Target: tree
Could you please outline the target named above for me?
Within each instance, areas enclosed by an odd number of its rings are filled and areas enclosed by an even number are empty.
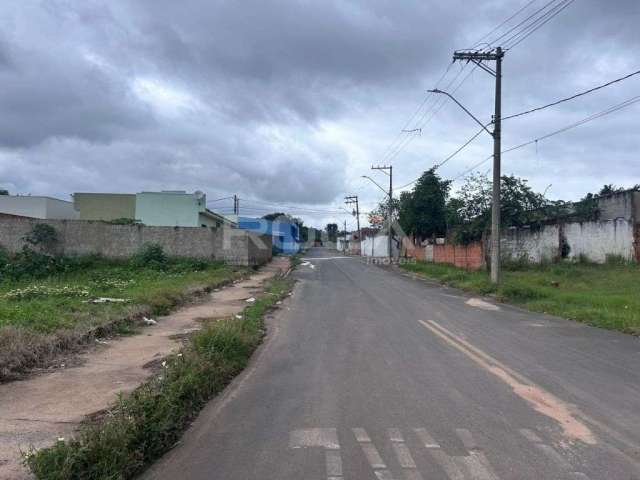
[[[368,220],[370,224],[373,228],[381,228],[386,227],[389,208],[389,204],[388,199],[380,202],[376,208],[368,214]],[[394,198],[391,203],[393,212],[392,222],[397,220],[400,207],[400,199]]]
[[[403,192],[400,199],[399,222],[405,233],[412,234],[421,239],[445,235],[447,230],[446,207],[447,199],[451,185],[451,181],[441,179],[439,175],[435,173],[435,169],[433,168],[423,173],[418,180],[412,192]]]
[[[459,203],[455,205],[460,225],[456,230],[456,236],[458,240],[464,243],[480,239],[484,231],[488,230],[491,222],[492,188],[492,183],[487,176],[478,174],[468,177],[458,194]],[[526,180],[512,176],[501,176],[501,223],[502,227],[517,226],[523,226],[541,221],[547,214],[546,208],[548,204],[543,195],[535,192],[529,186]]]
[[[290,217],[286,214],[282,212],[275,212],[273,213],[267,214],[262,217],[262,218],[266,220],[273,221],[279,218],[280,217],[285,217],[289,218]]]
[[[617,187],[616,185],[612,184],[605,184],[601,189],[598,194],[600,196],[623,192],[625,190],[624,187]]]
[[[328,240],[335,243],[337,241],[338,231],[338,225],[334,223],[328,223],[326,227],[327,237],[328,235]]]

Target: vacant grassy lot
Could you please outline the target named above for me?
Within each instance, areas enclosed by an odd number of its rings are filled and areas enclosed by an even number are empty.
[[[149,244],[136,256],[127,260],[116,261],[98,257],[70,258],[47,255],[28,249],[14,256],[9,256],[0,251],[0,382],[14,379],[30,369],[49,366],[60,354],[76,351],[96,337],[113,333],[130,333],[136,319],[144,315],[151,316],[164,314],[187,299],[196,290],[210,289],[242,276],[247,270],[226,266],[222,263],[195,259],[173,259],[167,257],[159,246]]]
[[[57,442],[54,446],[29,454],[26,460],[36,478],[51,480],[83,479],[88,480],[119,479],[125,480],[136,477],[148,465],[174,446],[187,426],[209,399],[220,391],[239,373],[245,368],[252,354],[262,340],[264,333],[264,314],[286,295],[292,284],[290,280],[277,278],[270,282],[264,294],[244,310],[242,316],[214,322],[195,334],[181,352],[171,356],[163,364],[163,371],[143,385],[128,397],[123,399],[96,425],[88,425],[74,439]]]
[[[51,333],[61,329],[67,329],[85,326],[92,327],[121,317],[137,306],[148,306],[152,314],[162,314],[183,300],[189,289],[215,286],[240,274],[237,270],[217,262],[203,262],[169,261],[164,269],[133,266],[130,262],[119,262],[97,259],[88,263],[85,268],[40,279],[3,280],[0,284],[0,327],[12,326],[40,333]],[[91,303],[101,297],[125,300],[120,303]]]
[[[609,264],[603,265],[568,263],[523,267],[505,270],[502,285],[497,289],[491,284],[487,273],[483,271],[471,272],[448,265],[418,262],[414,264],[401,265],[406,270],[436,279],[448,285],[482,294],[495,294],[500,301],[513,303],[534,311],[543,312],[605,328],[619,330],[627,333],[640,334],[640,266],[627,264]]]

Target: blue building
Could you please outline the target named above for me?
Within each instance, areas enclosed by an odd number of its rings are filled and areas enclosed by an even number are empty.
[[[285,217],[280,218],[272,221],[260,218],[238,217],[238,228],[265,235],[271,235],[274,252],[288,254],[294,254],[299,252],[301,247],[300,229],[297,225]]]

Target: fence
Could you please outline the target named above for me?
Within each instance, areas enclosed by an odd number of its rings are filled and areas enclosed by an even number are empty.
[[[34,225],[44,223],[52,226],[57,232],[58,241],[55,247],[56,253],[63,255],[76,255],[97,254],[113,258],[122,258],[132,256],[146,243],[159,243],[168,255],[180,257],[195,257],[221,260],[234,265],[254,266],[263,264],[269,261],[272,255],[272,238],[268,235],[259,235],[243,230],[227,228],[187,227],[156,227],[140,225],[117,225],[96,221],[68,220],[44,220],[21,217],[0,216],[0,246],[13,253],[20,251],[25,244],[24,237],[33,229]]]

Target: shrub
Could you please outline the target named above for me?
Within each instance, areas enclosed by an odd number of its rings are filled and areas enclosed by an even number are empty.
[[[8,252],[1,245],[0,248],[0,273],[4,267],[9,263],[10,259]]]
[[[161,245],[156,243],[146,243],[133,258],[133,265],[137,267],[154,269],[159,270],[167,269],[168,259]]]
[[[36,224],[28,234],[23,237],[26,242],[34,247],[38,247],[45,251],[52,251],[58,242],[57,231],[51,225],[45,224]]]
[[[21,252],[5,265],[2,270],[3,275],[14,280],[22,278],[42,278],[60,271],[63,265],[53,256],[38,252],[25,245]]]
[[[609,265],[626,265],[630,263],[625,257],[619,254],[608,254],[607,253],[605,262]]]

